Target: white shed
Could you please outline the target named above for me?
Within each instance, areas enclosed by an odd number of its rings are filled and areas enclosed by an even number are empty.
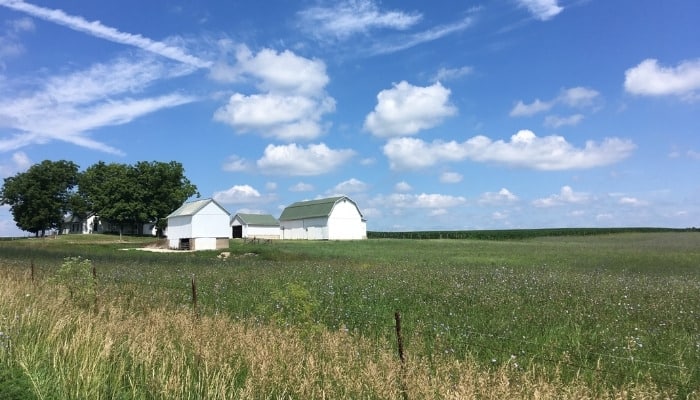
[[[231,221],[232,235],[233,238],[249,238],[272,239],[280,239],[280,223],[274,216],[267,214],[257,214],[237,213]]]
[[[334,240],[358,240],[367,238],[366,227],[366,221],[356,203],[346,196],[342,196],[316,200],[297,202],[285,208],[279,219],[282,239]]]
[[[210,250],[228,248],[231,236],[230,219],[230,213],[213,199],[204,199],[185,203],[179,208],[167,216],[167,234],[170,249]]]

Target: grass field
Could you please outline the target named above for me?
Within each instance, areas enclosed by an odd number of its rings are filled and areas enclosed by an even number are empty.
[[[254,245],[232,240],[228,259],[218,258],[219,252],[157,253],[121,249],[148,245],[153,239],[131,238],[124,242],[109,236],[66,236],[55,239],[28,239],[0,242],[0,274],[3,284],[0,314],[0,398],[454,398],[700,398],[700,232],[627,232],[581,236],[533,237],[517,240],[407,240],[377,239],[355,242],[278,242]],[[56,278],[65,257],[87,257],[96,271],[96,289],[71,298],[67,278]],[[402,366],[397,354],[395,314],[400,312],[406,362]],[[196,282],[197,306],[195,318],[192,279]]]

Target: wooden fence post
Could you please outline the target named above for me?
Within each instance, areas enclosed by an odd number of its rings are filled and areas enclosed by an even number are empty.
[[[196,317],[198,315],[197,308],[197,292],[196,279],[194,274],[192,274],[191,285],[192,294],[193,310]]]
[[[408,400],[408,393],[405,381],[405,358],[401,326],[401,316],[399,311],[396,311],[394,315],[396,324],[395,327],[396,331],[398,352],[399,357],[401,364],[401,373],[399,377],[400,383],[399,381],[402,398],[404,400]]]

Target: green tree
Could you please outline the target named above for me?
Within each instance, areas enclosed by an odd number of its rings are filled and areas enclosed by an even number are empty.
[[[157,162],[140,162],[133,166],[122,164],[100,162],[88,168],[81,176],[79,183],[79,192],[89,206],[100,218],[114,222],[120,226],[120,233],[126,225],[140,225],[146,223],[157,223],[193,195],[197,194],[197,188],[184,176],[184,169],[180,163],[174,161],[169,163]]]
[[[17,227],[28,232],[44,236],[47,229],[60,229],[65,215],[70,209],[70,198],[75,194],[73,190],[77,183],[79,174],[78,167],[75,163],[63,160],[55,161],[46,160],[31,166],[27,171],[4,179],[4,184],[0,192],[0,204],[9,206]]]

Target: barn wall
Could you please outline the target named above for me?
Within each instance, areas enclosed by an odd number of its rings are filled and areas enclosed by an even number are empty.
[[[214,203],[210,203],[194,215],[192,219],[191,237],[207,237],[211,238],[222,237],[231,238],[232,234],[230,226],[230,218],[229,214],[225,212]]]
[[[192,238],[192,227],[191,223],[192,217],[190,216],[178,216],[176,217],[172,217],[168,219],[167,236],[170,241],[174,241],[178,243],[180,238]]]
[[[267,239],[280,239],[280,227],[262,226],[243,226],[243,237],[246,238],[254,238],[252,237]]]
[[[280,222],[283,228],[282,233],[282,239],[297,239],[320,240],[328,239],[327,218],[311,218],[309,219],[297,220]]]
[[[366,223],[364,222],[356,206],[351,201],[339,201],[334,207],[328,219],[328,239],[333,240],[353,240],[366,239]]]

